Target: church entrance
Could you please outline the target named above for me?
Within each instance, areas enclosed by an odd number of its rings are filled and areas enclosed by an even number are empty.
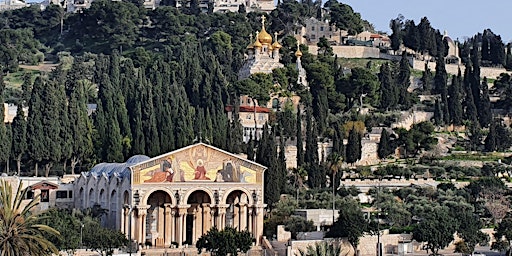
[[[226,210],[226,226],[229,226],[241,231],[247,230],[252,231],[252,224],[251,219],[249,215],[252,215],[252,211],[248,212],[248,196],[244,192],[239,190],[235,190],[228,195],[227,199],[226,204],[228,204],[228,208]]]
[[[169,228],[171,221],[169,213],[165,213],[171,209],[165,206],[172,203],[171,197],[167,193],[163,191],[155,191],[149,196],[147,205],[148,205],[145,227],[146,227],[146,235],[145,240],[156,246],[162,246],[169,243],[171,237]]]
[[[211,204],[212,201],[209,195],[205,191],[199,190],[192,193],[187,200],[187,202],[190,206],[187,211],[186,230],[186,242],[189,244],[195,243],[197,239],[210,230],[213,225],[212,209]]]

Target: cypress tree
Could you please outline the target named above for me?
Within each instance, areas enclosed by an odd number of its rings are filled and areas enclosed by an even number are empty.
[[[474,39],[472,52],[471,53],[471,61],[470,63],[472,67],[471,72],[467,74],[469,74],[469,81],[472,91],[473,98],[474,100],[473,101],[480,116],[481,104],[480,100],[481,96],[480,87],[481,87],[480,78],[480,55],[478,49],[478,44],[476,40],[477,39]]]
[[[474,101],[473,92],[471,84],[472,77],[471,79],[472,69],[471,62],[467,62],[465,67],[464,80],[463,78],[465,96],[466,96],[464,101],[465,115],[465,119],[473,123],[479,122],[478,121],[478,116],[475,102]]]
[[[360,159],[362,154],[361,149],[361,138],[359,134],[354,127],[350,130],[349,134],[347,146],[346,151],[346,162],[352,164],[356,162]]]
[[[512,43],[508,43],[507,46],[506,57],[505,64],[505,68],[508,70],[512,70]]]
[[[409,62],[407,58],[406,51],[403,51],[403,52],[399,65],[399,70],[397,80],[398,92],[399,90],[398,97],[398,102],[402,107],[404,109],[409,109],[411,105],[411,102],[408,90],[408,88],[410,85],[410,73],[411,75]]]
[[[383,159],[390,155],[392,152],[392,148],[390,138],[390,136],[386,130],[387,129],[382,129],[381,135],[378,146],[378,151],[377,151],[379,158]]]
[[[107,74],[104,74],[102,81],[99,86],[98,99],[98,104],[95,119],[95,125],[98,135],[98,139],[95,146],[97,152],[99,152],[100,159],[109,162],[121,162],[124,160],[123,149],[123,138],[115,112],[109,110],[114,109],[114,92],[109,78]]]
[[[434,120],[436,125],[440,126],[444,124],[444,120],[442,108],[441,103],[439,99],[436,99],[435,103],[434,114]]]
[[[33,84],[32,80],[32,76],[30,72],[25,72],[22,78],[23,82],[21,86],[22,90],[22,96],[23,104],[26,105],[28,104],[32,91]]]
[[[62,134],[62,125],[61,120],[67,120],[67,116],[63,119],[64,115],[68,116],[65,111],[65,97],[64,86],[54,80],[50,80],[44,89],[43,96],[43,105],[42,114],[43,118],[42,123],[45,136],[42,137],[45,148],[42,160],[45,170],[45,175],[47,178],[54,163],[61,160],[63,147]]]
[[[317,136],[316,132],[317,132],[314,122],[314,119],[312,115],[312,110],[313,109],[309,108],[306,112],[306,148],[305,153],[304,162],[310,165],[317,165],[318,163],[318,151]]]
[[[432,77],[432,73],[429,67],[427,61],[425,64],[425,71],[423,72],[421,80],[423,84],[423,89],[425,92],[432,93],[432,82],[433,78]]]
[[[12,156],[16,161],[17,171],[17,175],[20,176],[21,174],[21,160],[23,156],[27,153],[28,146],[27,141],[27,123],[24,112],[23,107],[22,100],[20,100],[17,105],[17,110],[16,115],[14,118],[11,126],[12,130]]]
[[[285,145],[285,140],[284,136],[280,136],[278,159],[278,166],[279,171],[278,175],[279,184],[285,184],[286,182],[287,173],[286,162],[286,157],[285,152],[286,154]],[[285,187],[281,187],[281,192],[283,192]]]
[[[490,123],[489,132],[484,142],[485,144],[485,148],[487,152],[491,152],[496,151],[497,138],[496,129],[496,122],[494,121]]]
[[[154,110],[152,86],[144,77],[141,79],[145,80],[142,90],[143,93],[140,99],[142,102],[141,106],[143,131],[145,144],[145,152],[150,156],[157,156],[160,152],[160,141],[158,137],[158,132],[156,119]],[[144,72],[141,71],[141,76],[144,76]]]
[[[463,112],[461,100],[460,96],[461,94],[461,77],[460,68],[458,77],[454,75],[452,78],[452,82],[448,89],[448,94],[449,96],[448,101],[448,105],[450,106],[449,110],[450,110],[451,123],[458,126],[462,124],[463,118]]]
[[[297,129],[296,137],[297,157],[297,167],[299,167],[303,166],[304,162],[304,151],[302,135],[302,118],[300,106],[297,109],[297,116],[296,121],[297,119],[296,131]]]
[[[447,78],[447,74],[445,66],[444,59],[441,55],[438,55],[436,63],[436,73],[434,78],[435,88],[437,93],[441,94],[441,104],[443,116],[443,124],[450,124],[450,118],[448,104],[448,97]]]
[[[84,82],[82,79],[81,81],[77,81],[69,97],[68,110],[68,114],[70,126],[69,133],[73,139],[71,141],[70,139],[72,152],[70,162],[71,174],[75,174],[76,165],[80,163],[91,155],[93,150],[92,129],[91,121],[88,116],[87,107],[87,97],[85,93]]]
[[[489,91],[486,77],[484,77],[484,79],[482,83],[481,82],[481,86],[480,111],[478,112],[479,118],[478,118],[481,127],[487,127],[491,122],[492,116],[491,109],[491,105],[489,95]]]
[[[5,85],[2,72],[0,72],[0,113],[2,116],[0,120],[0,140],[1,144],[0,153],[0,162],[8,162],[10,153],[10,148],[8,144],[9,139],[7,135],[7,132],[4,120],[4,97]],[[9,172],[8,168],[5,172]]]
[[[132,115],[131,126],[131,131],[133,138],[133,144],[131,148],[131,154],[135,155],[138,154],[146,154],[146,139],[145,141],[143,110],[143,105],[142,98],[144,94],[144,80],[140,73],[138,75],[138,79],[136,91],[136,97],[131,100],[135,101],[131,103],[133,107],[132,111],[133,111]]]
[[[385,110],[394,109],[398,102],[397,96],[395,92],[395,82],[392,76],[392,73],[388,64],[386,63],[381,65],[380,69],[379,78],[381,86],[381,92],[380,109]]]
[[[279,182],[279,169],[277,157],[277,149],[274,138],[274,135],[269,132],[267,123],[265,124],[263,130],[261,138],[258,142],[258,149],[256,155],[256,162],[260,163],[268,167],[265,177],[265,184],[264,188],[265,192],[265,201],[270,205],[272,205],[278,201],[281,193],[281,185]]]
[[[164,63],[162,66],[162,76],[161,97],[161,106],[155,110],[161,112],[158,114],[157,123],[159,130],[160,145],[162,153],[171,151],[175,149],[174,125],[173,112],[171,102],[171,98],[175,96],[172,94],[170,85],[174,83],[173,73],[172,75],[169,65]]]
[[[249,136],[249,140],[246,145],[246,149],[247,159],[251,161],[254,161],[255,154],[254,149],[254,142],[252,137],[252,133],[250,131]]]
[[[40,76],[35,79],[32,90],[29,103],[29,115],[27,121],[27,144],[30,145],[28,152],[31,159],[35,160],[35,171],[34,175],[38,177],[38,164],[42,161],[45,148],[46,146],[44,142],[45,131],[43,127],[43,115],[42,111],[43,107],[43,91],[45,90],[45,86],[43,81]]]

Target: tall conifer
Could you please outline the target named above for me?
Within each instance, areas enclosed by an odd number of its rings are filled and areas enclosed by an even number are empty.
[[[23,108],[22,100],[20,100],[17,105],[17,110],[16,115],[13,120],[12,127],[12,156],[16,161],[17,171],[17,175],[20,176],[21,174],[21,162],[22,158],[27,152],[28,147],[27,140],[27,123],[25,115]]]

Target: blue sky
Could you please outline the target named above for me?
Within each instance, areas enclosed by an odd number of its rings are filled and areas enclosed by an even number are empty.
[[[496,34],[501,35],[502,39],[505,43],[512,41],[512,0],[467,0],[465,1],[457,0],[350,0],[338,0],[344,3],[350,5],[355,11],[360,13],[363,19],[367,20],[374,25],[376,29],[381,31],[390,32],[389,25],[390,20],[395,18],[401,13],[405,19],[413,19],[417,25],[421,18],[426,16],[434,29],[438,29],[443,33],[445,29],[452,39],[458,39],[462,41],[465,37],[470,37],[477,33],[489,28]]]

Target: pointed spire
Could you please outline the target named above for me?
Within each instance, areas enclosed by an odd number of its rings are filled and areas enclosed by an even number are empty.
[[[297,52],[296,50],[295,55],[299,60],[302,55],[302,52],[300,50],[300,44],[298,40],[297,41]]]

